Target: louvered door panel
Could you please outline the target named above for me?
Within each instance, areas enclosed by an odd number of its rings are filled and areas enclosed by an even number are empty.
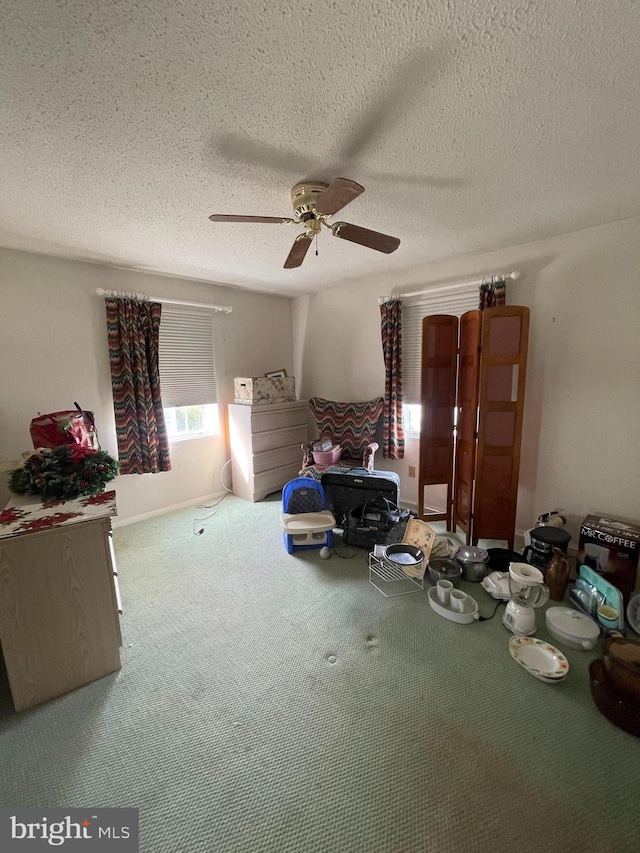
[[[419,468],[418,509],[419,517],[428,520],[447,520],[447,529],[451,529],[452,515],[454,409],[456,388],[458,321],[455,316],[442,315],[424,317],[422,324],[421,391],[421,430]]]
[[[506,540],[509,548],[513,549],[520,456],[529,326],[529,309],[521,306],[502,306],[483,310],[481,321],[482,346],[480,360],[478,406],[479,411],[477,453],[473,506],[472,540],[475,545],[481,537]]]
[[[475,310],[464,313],[460,319],[460,332],[458,374],[458,386],[456,402],[457,416],[454,485],[454,528],[459,527],[465,532],[467,544],[471,539],[476,453],[480,337],[481,319],[481,311]]]

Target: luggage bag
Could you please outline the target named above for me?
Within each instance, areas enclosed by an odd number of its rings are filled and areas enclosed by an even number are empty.
[[[375,497],[385,499],[390,503],[397,506],[399,495],[399,476],[394,472],[389,471],[379,472],[368,472],[364,469],[348,469],[345,473],[337,472],[327,472],[322,475],[321,481],[326,497],[328,507],[333,513],[336,519],[336,526],[345,530],[349,527],[350,512],[358,507],[362,507]]]

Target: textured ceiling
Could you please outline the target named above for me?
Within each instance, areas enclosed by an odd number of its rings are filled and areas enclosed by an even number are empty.
[[[384,273],[395,276],[435,260],[529,241],[640,214],[640,0],[394,0],[313,0],[69,0],[1,0],[0,57],[1,69],[0,245],[288,294],[309,292]],[[389,257],[323,233],[300,270],[283,270],[282,265],[300,225],[211,224],[210,212],[290,216],[290,186],[305,177],[330,179],[338,174],[361,182],[367,190],[337,217],[402,238],[400,248]]]

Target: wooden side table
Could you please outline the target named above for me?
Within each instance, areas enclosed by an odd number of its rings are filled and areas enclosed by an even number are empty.
[[[121,608],[111,540],[111,521],[109,517],[97,517],[0,538],[0,640],[15,710],[20,711],[61,695],[119,669],[121,637],[119,619]]]

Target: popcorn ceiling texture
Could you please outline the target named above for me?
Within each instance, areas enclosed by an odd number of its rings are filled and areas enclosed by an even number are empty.
[[[640,214],[637,159],[640,139],[640,4],[627,0],[582,3],[552,0],[435,0],[429,3],[370,0],[335,2],[165,0],[150,2],[79,0],[0,0],[2,117],[0,129],[0,245],[290,294],[306,292],[414,267],[448,257],[521,243]],[[321,233],[318,259],[311,251],[301,269],[281,269],[299,227],[209,223],[212,212],[290,216],[290,186],[306,177],[330,179],[338,174],[360,181],[367,191],[337,217],[401,237],[400,250],[388,257]]]

